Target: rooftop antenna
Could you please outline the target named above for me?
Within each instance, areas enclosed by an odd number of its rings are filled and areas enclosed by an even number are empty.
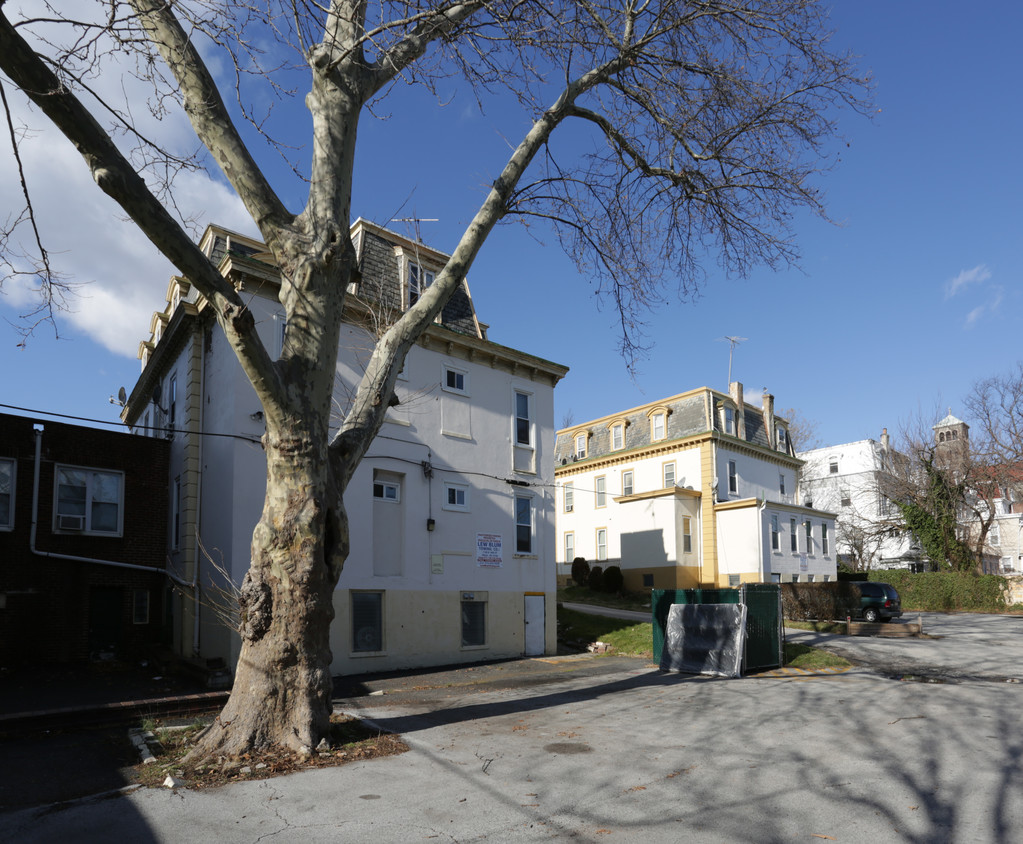
[[[732,365],[734,350],[737,345],[749,339],[744,337],[734,336],[727,336],[717,339],[730,342],[728,377],[727,383],[730,385],[732,381]]]
[[[439,222],[439,218],[402,217],[404,218],[392,218],[390,222],[395,223],[400,222],[412,225],[414,232],[416,241],[421,243],[423,242],[420,231],[419,224],[425,222]]]

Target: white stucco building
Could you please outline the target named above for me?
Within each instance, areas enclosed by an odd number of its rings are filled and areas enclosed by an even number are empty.
[[[921,555],[908,532],[898,530],[901,518],[896,507],[884,494],[884,478],[895,462],[906,458],[891,449],[887,428],[878,440],[868,439],[799,452],[798,456],[804,461],[802,475],[803,493],[815,506],[835,512],[839,561],[846,561],[862,569],[877,568],[905,568],[921,562]]]
[[[465,284],[408,356],[396,390],[398,400],[344,495],[351,526],[351,551],[334,597],[335,618],[331,635],[333,673],[356,673],[554,652],[556,641],[553,493],[553,390],[567,368],[488,341]],[[205,304],[184,278],[173,278],[164,309],[153,316],[149,338],[139,346],[143,373],[129,396],[122,418],[138,433],[171,438],[171,502],[169,562],[182,581],[197,585],[168,594],[165,607],[177,652],[235,663],[241,642],[214,607],[231,601],[218,593],[220,567],[237,586],[249,565],[251,535],[262,507],[265,488],[262,415],[255,394]],[[352,226],[361,269],[360,294],[392,308],[405,308],[444,264],[447,256],[361,219]],[[277,299],[279,280],[262,243],[210,226],[200,244],[246,297],[268,350],[277,356],[283,334],[283,309]],[[375,341],[355,311],[342,327],[334,401],[342,414]]]
[[[774,398],[765,392],[761,408],[744,401],[742,384],[732,383],[727,394],[703,387],[558,431],[555,474],[558,481],[557,523],[559,574],[568,574],[573,557],[583,557],[592,565],[621,567],[627,589],[735,586],[744,583],[826,580],[835,579],[834,514],[820,508],[803,506],[799,492],[800,461],[792,451],[785,420],[774,416]]]

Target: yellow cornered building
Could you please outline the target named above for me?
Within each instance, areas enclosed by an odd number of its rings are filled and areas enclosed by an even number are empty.
[[[620,566],[629,590],[736,586],[744,582],[804,582],[834,580],[836,575],[835,514],[815,509],[800,497],[799,476],[801,465],[789,440],[787,421],[774,415],[774,397],[765,392],[760,407],[745,403],[742,384],[733,381],[727,394],[704,387],[557,431],[555,452],[557,554],[559,574],[569,574],[573,558],[583,557],[593,566]]]

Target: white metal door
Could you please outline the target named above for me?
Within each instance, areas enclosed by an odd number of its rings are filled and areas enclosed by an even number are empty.
[[[545,651],[545,595],[526,595],[524,599],[525,641],[525,656],[543,655]]]

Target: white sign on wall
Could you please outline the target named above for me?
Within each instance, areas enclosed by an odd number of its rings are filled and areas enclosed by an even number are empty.
[[[804,572],[808,570],[808,561],[806,553],[800,553],[800,571]]]
[[[500,567],[502,563],[502,547],[503,543],[501,534],[477,533],[476,538],[476,562],[478,566],[491,566]]]

